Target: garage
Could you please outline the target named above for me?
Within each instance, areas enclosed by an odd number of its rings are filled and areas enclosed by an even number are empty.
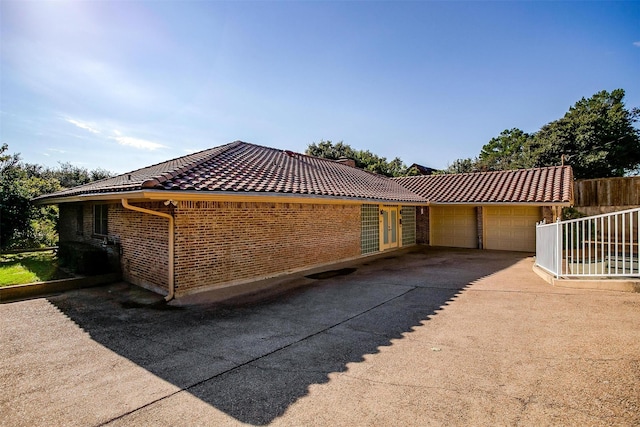
[[[417,229],[429,229],[429,234],[424,230],[419,243],[426,243],[435,246],[448,246],[531,252],[535,252],[535,223],[544,218],[550,222],[555,221],[562,207],[569,206],[573,203],[573,175],[570,165],[526,169],[469,173],[425,175],[395,178],[399,184],[425,198],[429,203],[428,215],[420,215]]]
[[[483,208],[484,224],[484,247],[488,249],[518,251],[535,252],[535,224],[542,219],[542,209],[538,206],[489,206]]]
[[[475,206],[432,206],[430,209],[430,241],[432,246],[443,246],[467,248],[478,248],[476,212]]]

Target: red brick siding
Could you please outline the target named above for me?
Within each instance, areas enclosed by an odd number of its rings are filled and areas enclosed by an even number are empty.
[[[119,240],[121,248],[121,262],[124,279],[131,283],[151,289],[168,291],[168,253],[169,219],[126,209],[119,204],[110,206],[108,221],[109,235],[115,237]],[[131,203],[143,208],[166,213],[170,213],[170,209],[162,203]]]
[[[480,249],[484,249],[484,242],[483,238],[484,234],[484,208],[481,206],[476,206],[476,226],[477,230],[478,248]]]
[[[181,202],[174,210],[175,222],[175,283],[177,296],[237,280],[245,280],[273,276],[285,272],[360,256],[360,205],[318,205],[286,203]],[[119,204],[109,204],[108,219],[108,239],[120,245],[107,248],[121,253],[120,261],[124,279],[134,284],[158,291],[168,291],[168,219],[125,209]],[[83,207],[83,233],[78,235],[76,224],[78,204],[61,204],[60,209],[60,240],[83,241],[100,246],[105,238],[93,235],[93,204],[87,202]],[[134,203],[147,209],[169,213],[171,208],[159,203]]]
[[[183,294],[233,281],[273,276],[283,272],[360,256],[360,205],[320,205],[283,203],[180,202],[176,212],[176,295]]]
[[[112,223],[113,208],[120,205],[109,204],[108,219],[108,237],[109,244],[104,245],[105,236],[94,235],[94,203],[67,203],[59,205],[59,216],[58,229],[60,242],[82,242],[100,247],[107,252],[112,269],[117,270],[121,269],[120,260],[120,247],[114,244],[117,240],[117,236],[113,232],[114,223]],[[78,210],[82,209],[82,224],[78,226]]]
[[[158,291],[168,291],[168,220],[158,217],[124,209],[121,204],[109,204],[108,217],[108,235],[109,245],[103,246],[104,236],[93,236],[93,203],[79,204],[60,204],[59,234],[60,242],[71,241],[83,242],[104,247],[109,254],[111,259],[118,261],[118,256],[124,280],[134,284]],[[153,210],[168,212],[167,208],[161,203],[147,203],[138,205]],[[83,228],[82,233],[77,233],[77,210],[80,206],[83,210]],[[113,245],[116,241],[120,245]]]
[[[429,207],[424,207],[420,206],[416,208],[416,244],[429,244]]]
[[[550,206],[543,206],[542,209],[542,216],[546,223],[551,223],[555,221],[556,220],[556,216],[554,211],[554,207]]]
[[[59,221],[58,226],[59,238],[61,242],[66,241],[84,242],[94,244],[102,244],[103,237],[93,236],[93,204],[71,203],[59,205]],[[77,213],[80,208],[83,212],[82,217],[83,223],[80,228],[77,223],[78,217]],[[82,230],[79,233],[79,228]]]
[[[83,209],[82,204],[77,204],[61,204],[59,207],[59,217],[58,228],[59,240],[60,242],[71,241],[83,241],[83,236],[77,234],[76,219],[77,221],[77,209]]]

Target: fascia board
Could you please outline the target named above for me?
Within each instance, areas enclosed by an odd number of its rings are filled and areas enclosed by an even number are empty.
[[[35,202],[40,205],[97,201],[116,201],[124,198],[133,201],[164,201],[168,200],[183,201],[206,201],[239,202],[300,203],[311,204],[384,204],[410,206],[427,206],[429,202],[405,201],[398,201],[392,200],[309,195],[274,193],[239,192],[210,192],[188,191],[144,190],[135,190],[137,191],[97,193],[44,199]]]
[[[564,202],[430,202],[430,206],[564,206],[571,206],[573,203],[566,201]]]

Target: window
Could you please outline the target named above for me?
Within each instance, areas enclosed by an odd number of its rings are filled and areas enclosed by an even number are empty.
[[[108,233],[108,205],[94,205],[94,234],[99,235],[106,236]]]
[[[361,253],[364,254],[379,252],[379,205],[365,204],[361,206]]]
[[[416,207],[410,206],[402,206],[401,210],[402,226],[402,245],[404,246],[416,243]]]

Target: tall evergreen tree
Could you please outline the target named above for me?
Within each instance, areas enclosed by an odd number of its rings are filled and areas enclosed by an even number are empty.
[[[530,145],[532,136],[517,128],[504,130],[498,137],[492,138],[489,142],[482,147],[478,160],[480,168],[486,170],[499,170],[525,168],[533,166],[535,160],[532,155]]]
[[[640,130],[633,125],[640,119],[640,112],[639,108],[627,109],[623,101],[625,94],[624,89],[616,89],[610,93],[604,90],[595,94],[589,98],[582,98],[561,118],[545,125],[536,133],[528,134],[516,128],[506,130],[483,146],[477,159],[461,159],[454,161],[446,171],[453,173],[538,167],[559,165],[563,163],[571,165],[576,178],[593,178],[622,176],[638,172],[640,167]]]
[[[541,166],[560,165],[563,157],[567,164],[572,165],[576,178],[590,178],[623,176],[636,170],[640,165],[640,131],[632,124],[639,119],[638,109],[628,110],[625,106],[623,100],[625,93],[623,89],[616,89],[610,93],[606,91],[599,92],[587,99],[583,98],[579,101],[561,118],[546,125],[535,135],[532,146],[536,154],[536,165]]]

